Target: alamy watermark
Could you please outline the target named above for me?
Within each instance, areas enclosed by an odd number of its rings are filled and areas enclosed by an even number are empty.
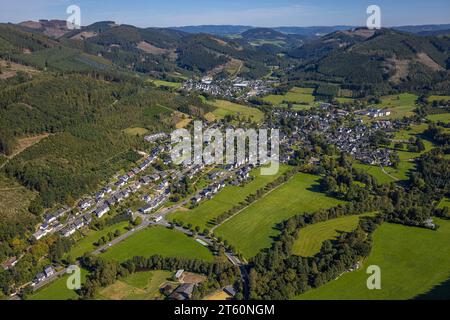
[[[75,5],[71,5],[67,7],[66,12],[66,13],[71,15],[66,19],[66,25],[69,30],[81,29],[81,10],[79,6]]]
[[[370,5],[367,9],[367,14],[370,15],[367,19],[367,28],[371,30],[380,29],[381,29],[381,8],[377,5]]]
[[[71,275],[67,279],[66,283],[66,287],[70,290],[79,290],[81,287],[81,269],[76,265],[71,265],[66,269],[66,273]]]
[[[200,121],[194,121],[194,134],[193,139],[188,129],[179,129],[173,132],[171,136],[173,147],[171,153],[173,163],[178,165],[180,164],[189,165],[193,164],[218,165],[225,164],[241,166],[245,164],[262,165],[261,171],[261,175],[274,175],[278,173],[279,167],[279,129],[271,129],[270,140],[268,138],[268,129],[260,129],[257,131],[254,129],[226,129],[225,136],[225,140],[223,133],[218,128],[210,128],[203,132],[203,123]],[[268,144],[270,141],[270,156]]]
[[[381,290],[381,269],[378,265],[372,265],[367,268],[366,273],[371,275],[367,278],[366,284],[368,289],[371,290]]]

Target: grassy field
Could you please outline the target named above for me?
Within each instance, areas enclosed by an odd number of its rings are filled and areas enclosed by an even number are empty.
[[[375,166],[364,164],[359,163],[355,163],[353,166],[356,168],[365,170],[368,173],[377,179],[378,183],[385,184],[393,182],[397,181],[396,180],[387,175],[383,172],[379,166]]]
[[[439,101],[443,100],[446,101],[450,101],[450,96],[443,96],[434,95],[430,96],[427,100],[431,103],[435,101]]]
[[[133,128],[128,128],[122,131],[126,134],[132,136],[140,136],[144,135],[148,133],[148,130],[144,128],[137,127]]]
[[[101,290],[96,299],[107,300],[150,300],[161,299],[162,295],[159,291],[160,287],[169,281],[173,274],[172,272],[166,271],[147,271],[143,272],[137,272]]]
[[[208,103],[212,105],[217,108],[217,109],[212,112],[216,119],[223,119],[225,116],[230,115],[236,116],[238,115],[242,117],[249,118],[256,122],[261,122],[264,118],[263,112],[258,109],[234,103],[224,100],[217,100]]]
[[[450,123],[450,113],[446,113],[442,114],[436,114],[427,116],[427,119],[435,122],[439,122],[438,121],[446,123]]]
[[[161,86],[174,88],[176,89],[181,88],[182,84],[183,83],[173,82],[166,81],[160,80],[153,80],[155,81],[151,81],[158,87],[162,87]]]
[[[416,105],[416,101],[418,97],[415,94],[404,93],[399,95],[385,96],[381,98],[382,102],[380,107],[385,108],[387,107],[393,113],[388,117],[385,118],[391,119],[395,119],[412,116],[414,115],[414,110],[417,106]]]
[[[251,174],[255,179],[242,187],[236,186],[227,186],[214,197],[210,200],[202,203],[197,207],[191,210],[182,210],[174,213],[169,216],[169,220],[179,220],[195,226],[199,226],[202,230],[207,227],[212,227],[211,221],[218,216],[227,211],[237,204],[245,200],[247,196],[266,186],[269,183],[273,181],[287,171],[289,167],[285,166],[280,166],[280,169],[277,175],[273,176],[260,176],[260,169],[253,170]]]
[[[306,106],[303,107],[310,107],[314,105],[315,97],[313,96],[314,88],[303,88],[295,87],[284,95],[270,95],[262,99],[274,105],[279,105],[286,101],[296,104],[301,104]]]
[[[97,247],[93,244],[104,236],[106,236],[109,232],[113,233],[117,230],[119,230],[123,233],[127,232],[126,231],[126,227],[130,225],[128,221],[126,221],[110,226],[106,227],[102,230],[99,231],[89,230],[86,235],[73,246],[69,252],[68,255],[73,258],[77,258],[82,256],[83,254],[94,251]]]
[[[364,299],[391,299],[395,300],[412,299],[420,295],[426,295],[433,296],[433,290],[438,290],[437,286],[447,281],[450,277],[450,221],[435,220],[442,227],[437,231],[433,231],[385,223],[375,232],[373,251],[361,269],[355,272],[345,274],[337,280],[331,282],[318,289],[312,290],[296,298],[298,299],[319,300],[336,299],[345,300]],[[381,269],[381,290],[368,290],[366,284],[367,279],[366,268],[371,265],[378,265]],[[442,292],[446,292],[446,296],[440,297],[450,299],[450,291],[448,285],[446,290],[439,288]]]
[[[444,198],[444,200],[443,198],[439,204],[438,208],[442,209],[441,208],[449,207],[450,209],[450,199],[448,198]]]
[[[309,212],[313,212],[323,208],[327,208],[336,206],[341,202],[333,198],[328,197],[318,191],[319,183],[319,177],[307,174],[298,174],[288,182],[253,204],[238,215],[221,225],[215,232],[216,235],[221,237],[226,240],[247,258],[253,257],[262,249],[270,247],[273,237],[278,235],[279,231],[274,228],[278,222],[279,223],[294,215]]]
[[[205,247],[201,245],[193,239],[177,231],[167,229],[163,227],[151,227],[137,233],[131,237],[116,245],[101,255],[106,259],[114,260],[122,262],[135,256],[142,256],[147,257],[158,254],[167,257],[180,257],[213,261],[213,254]]]
[[[36,293],[29,297],[29,300],[77,300],[79,297],[77,293],[73,290],[68,289],[66,283],[69,275],[64,275],[58,279],[41,289],[36,292]],[[81,283],[85,283],[84,282],[88,273],[85,269],[81,269]]]
[[[324,241],[329,240],[333,240],[337,238],[341,232],[349,232],[354,230],[357,228],[360,218],[366,215],[360,215],[356,216],[347,216],[322,222],[308,226],[300,231],[299,237],[294,244],[293,249],[293,254],[306,257],[313,256],[319,252]]]

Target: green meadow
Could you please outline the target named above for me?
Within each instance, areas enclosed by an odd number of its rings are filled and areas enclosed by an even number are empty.
[[[74,291],[76,290],[71,290],[67,288],[67,280],[70,275],[64,275],[36,292],[29,297],[29,300],[77,300],[80,296]],[[81,269],[81,283],[85,283],[84,282],[88,273],[85,269]]]
[[[261,122],[264,118],[264,113],[258,109],[234,103],[229,101],[223,100],[215,100],[212,102],[207,102],[217,108],[212,112],[216,118],[221,119],[228,115],[238,116],[247,118],[251,118],[251,120],[257,122]]]
[[[335,240],[341,232],[349,232],[355,230],[358,226],[360,218],[367,215],[355,215],[353,216],[346,216],[314,224],[306,227],[300,230],[298,239],[295,242],[293,248],[293,254],[306,257],[313,256],[320,252],[323,242],[327,240]]]
[[[387,107],[392,113],[388,118],[391,119],[396,119],[415,115],[413,111],[417,108],[416,101],[419,97],[417,95],[406,93],[404,93],[399,95],[385,96],[381,98],[381,103],[380,107],[385,108]]]
[[[86,235],[78,241],[75,244],[67,254],[73,258],[77,258],[82,256],[86,253],[91,252],[98,248],[93,244],[109,233],[113,233],[118,229],[122,234],[126,232],[126,228],[130,225],[128,221],[125,221],[120,223],[105,227],[105,228],[99,231],[91,230],[87,231]]]
[[[431,121],[438,122],[450,123],[450,113],[446,113],[442,114],[435,114],[427,116],[427,119]]]
[[[203,246],[193,239],[182,233],[177,231],[157,226],[159,227],[151,227],[139,232],[109,249],[104,253],[100,255],[107,260],[115,260],[119,262],[125,261],[135,256],[140,256],[149,257],[153,255],[160,255],[166,257],[179,257],[204,260],[209,261],[213,261],[213,256],[209,249]]]
[[[221,237],[226,240],[248,259],[254,256],[261,250],[270,247],[273,237],[279,235],[279,231],[275,229],[277,224],[295,215],[310,212],[314,212],[320,209],[333,207],[343,202],[336,199],[329,197],[318,191],[320,177],[301,173],[295,176],[286,183],[257,201],[243,211],[226,222],[215,230],[215,235]]]
[[[374,233],[374,246],[372,252],[362,268],[357,271],[344,274],[340,278],[321,287],[310,291],[295,298],[305,300],[398,300],[433,297],[437,289],[441,291],[440,299],[450,299],[450,291],[447,283],[450,276],[450,221],[435,220],[441,227],[436,231],[385,223]],[[369,265],[378,265],[381,269],[381,290],[368,290],[366,283],[369,276],[365,271]]]
[[[259,168],[250,172],[254,179],[243,186],[227,186],[210,200],[203,202],[197,207],[191,210],[180,210],[168,216],[170,221],[179,220],[187,224],[191,224],[194,226],[199,226],[201,229],[213,227],[213,219],[224,213],[246,199],[249,195],[254,193],[276,179],[288,170],[289,166],[280,166],[280,169],[276,176],[261,176]]]
[[[132,274],[127,277],[117,281],[113,284],[100,290],[96,297],[97,299],[106,300],[149,300],[162,299],[162,296],[159,290],[163,285],[169,281],[173,274],[171,271],[157,271],[151,271],[137,272]]]
[[[280,105],[286,102],[290,102],[294,104],[294,107],[301,108],[299,107],[308,108],[315,105],[314,88],[305,88],[295,87],[284,95],[269,95],[262,100],[268,102],[274,105]]]

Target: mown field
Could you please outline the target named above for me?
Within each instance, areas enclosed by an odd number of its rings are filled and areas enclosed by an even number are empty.
[[[82,256],[86,253],[93,252],[97,247],[93,244],[109,233],[113,233],[118,229],[122,234],[126,232],[126,228],[129,224],[128,220],[120,223],[105,227],[105,228],[99,231],[91,230],[87,231],[86,235],[78,241],[74,245],[67,255],[73,258],[77,258]]]
[[[96,298],[102,300],[150,300],[161,299],[162,296],[159,290],[163,285],[169,281],[173,274],[172,272],[166,271],[147,271],[143,272],[138,272],[118,281],[108,287],[101,289]]]
[[[257,122],[261,122],[264,118],[264,113],[258,109],[238,104],[224,100],[216,100],[208,103],[217,108],[211,113],[218,119],[222,119],[228,115],[238,116],[246,118],[250,118],[253,121]]]
[[[274,105],[281,105],[286,102],[290,102],[294,104],[294,109],[308,108],[315,105],[315,97],[313,96],[314,88],[305,88],[295,87],[284,95],[269,95],[262,99],[266,102],[268,102]]]
[[[275,229],[277,223],[281,222],[294,215],[309,212],[314,212],[323,208],[327,208],[336,206],[342,202],[336,199],[329,197],[318,191],[320,177],[301,173],[263,198],[259,200],[215,230],[215,234],[226,240],[247,258],[253,257],[262,249],[270,247],[273,237],[278,235],[279,231]]]
[[[226,187],[210,200],[202,203],[197,207],[191,210],[184,209],[169,215],[169,220],[173,221],[176,220],[182,221],[187,224],[191,224],[194,226],[199,226],[201,229],[213,227],[212,220],[215,218],[229,210],[234,206],[245,200],[247,196],[254,193],[259,189],[263,188],[269,183],[275,180],[290,168],[287,166],[280,166],[280,169],[277,175],[271,176],[261,176],[259,168],[254,170],[250,173],[255,179],[241,187],[237,186],[228,186]]]
[[[73,290],[68,289],[66,283],[69,275],[64,275],[58,279],[43,288],[39,290],[31,296],[30,295],[29,300],[77,300],[80,296]],[[84,282],[88,273],[85,269],[81,269],[81,283],[85,283]]]
[[[306,257],[313,256],[320,252],[323,242],[327,240],[335,240],[341,232],[349,232],[354,230],[357,228],[360,218],[365,215],[347,216],[322,222],[308,226],[300,231],[298,239],[295,242],[293,248],[293,254]]]
[[[397,300],[432,297],[444,299],[450,299],[450,289],[448,281],[450,277],[450,221],[435,220],[441,227],[438,231],[434,231],[385,223],[374,233],[374,249],[361,270],[345,274],[337,280],[331,282],[319,288],[300,295],[295,299],[314,300],[348,300],[361,299],[366,300],[388,299]],[[381,290],[368,290],[366,284],[367,279],[366,268],[371,265],[378,265],[381,269]],[[440,297],[435,294],[436,290],[440,291]]]
[[[151,227],[137,233],[129,238],[118,244],[117,244],[101,255],[104,259],[114,260],[122,262],[135,256],[140,256],[149,257],[153,255],[161,255],[165,257],[179,257],[197,259],[212,261],[213,257],[212,253],[205,247],[201,245],[193,239],[177,231],[167,229],[163,227]]]

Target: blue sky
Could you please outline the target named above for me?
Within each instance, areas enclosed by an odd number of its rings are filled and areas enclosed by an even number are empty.
[[[382,10],[382,25],[387,26],[450,23],[450,0],[374,0],[370,1],[362,0],[233,0],[106,0],[102,1],[90,0],[0,0],[0,22],[20,22],[26,20],[51,19],[67,19],[66,9],[69,5],[76,4],[81,8],[82,25],[87,25],[96,21],[108,20],[145,27],[156,26],[174,26],[212,24],[235,24],[271,27],[275,26],[364,25],[367,17],[366,12],[367,6],[373,4],[379,5]]]

